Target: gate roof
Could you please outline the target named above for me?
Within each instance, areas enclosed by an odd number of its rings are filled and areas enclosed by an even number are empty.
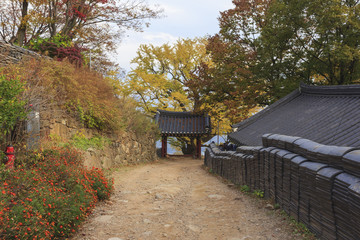
[[[176,112],[172,111],[158,110],[154,120],[158,123],[162,136],[200,136],[208,134],[211,130],[211,126],[210,117],[206,114],[201,115],[199,114],[195,114],[191,112]]]

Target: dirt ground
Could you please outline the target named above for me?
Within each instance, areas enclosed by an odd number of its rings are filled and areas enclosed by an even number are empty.
[[[151,164],[124,168],[113,173],[115,184],[115,191],[110,201],[99,204],[93,213],[72,240],[92,240],[171,239],[235,240],[302,239],[292,233],[293,229],[289,225],[287,220],[271,210],[265,208],[266,202],[245,194],[215,176],[210,174],[202,167],[203,161],[185,158],[171,158]]]

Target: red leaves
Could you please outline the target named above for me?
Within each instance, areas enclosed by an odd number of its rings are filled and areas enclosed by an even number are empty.
[[[84,21],[86,21],[86,15],[82,12],[78,11],[77,7],[74,7],[72,10],[73,15],[79,18]]]
[[[77,45],[75,45],[72,47],[58,47],[56,43],[48,42],[44,42],[39,48],[40,52],[45,53],[47,53],[49,57],[55,58],[59,61],[63,61],[64,59],[68,59],[69,61],[70,62],[78,67],[82,66],[84,62],[82,54],[82,51],[87,50],[84,48],[82,48]]]

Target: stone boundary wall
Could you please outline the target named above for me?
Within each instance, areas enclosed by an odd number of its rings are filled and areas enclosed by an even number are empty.
[[[4,42],[5,41],[0,41],[0,66],[5,66],[9,64],[16,63],[18,62],[25,57],[33,57],[38,58],[42,55],[40,55],[32,51],[25,49],[21,47],[9,44]]]
[[[85,165],[88,167],[105,168],[109,168],[136,164],[143,162],[151,162],[157,160],[156,149],[156,136],[149,134],[144,134],[140,136],[132,132],[124,132],[117,134],[108,134],[107,137],[112,141],[102,149],[88,148],[84,153]],[[78,121],[63,111],[59,110],[47,111],[40,111],[40,140],[42,145],[50,137],[59,138],[59,141],[69,141],[73,135],[80,134],[88,138],[99,135],[104,135],[96,130],[86,128]]]
[[[247,185],[253,190],[262,190],[265,197],[274,200],[287,213],[298,221],[303,223],[321,239],[331,240],[340,239],[360,239],[360,150],[355,148],[323,145],[303,138],[273,134],[267,134],[262,137],[263,146],[251,147],[238,147],[236,151],[222,151],[213,143],[206,149],[204,163],[208,167],[215,173],[239,185]]]

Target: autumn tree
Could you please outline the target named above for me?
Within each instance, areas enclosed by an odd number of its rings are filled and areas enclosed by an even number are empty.
[[[252,110],[256,106],[265,93],[265,89],[264,82],[256,77],[254,68],[257,64],[257,41],[262,29],[265,24],[264,19],[265,14],[270,4],[270,0],[258,0],[254,1],[246,0],[233,1],[235,7],[221,13],[219,20],[220,29],[219,33],[209,38],[209,42],[207,49],[214,63],[212,66],[203,65],[201,73],[202,77],[208,80],[211,85],[210,89],[216,90],[208,93],[216,101],[222,101],[227,105],[228,113],[232,123],[240,121],[248,117]]]
[[[173,111],[188,111],[197,113],[201,113],[205,112],[210,113],[213,122],[217,122],[218,117],[224,117],[221,113],[224,107],[221,103],[214,103],[208,102],[207,89],[208,84],[199,75],[200,69],[202,64],[211,65],[211,60],[206,51],[207,40],[203,38],[195,39],[181,39],[173,44],[164,44],[160,46],[148,45],[141,45],[137,52],[137,55],[132,62],[136,66],[128,75],[127,79],[124,83],[123,93],[134,96],[138,101],[141,108],[148,113],[152,115],[159,109]],[[181,146],[184,152],[190,149],[194,149],[195,144],[194,139],[186,138],[178,138],[178,146]],[[225,125],[221,128],[225,131],[229,131],[230,123],[224,119],[221,123]]]
[[[297,87],[301,81],[310,84],[349,84],[359,82],[359,25],[359,1],[329,0],[303,0],[299,1],[283,0],[276,1],[268,0],[233,0],[234,8],[221,13],[219,20],[220,29],[219,33],[209,39],[208,49],[215,64],[214,67],[205,67],[203,73],[207,77],[218,78],[217,82],[219,86],[226,86],[225,90],[219,87],[219,97],[228,96],[229,91],[227,83],[235,82],[230,90],[237,90],[236,96],[244,96],[243,100],[246,106],[254,104],[267,105],[286,95]],[[256,93],[254,96],[248,93]]]
[[[142,0],[132,0],[128,1],[116,0],[5,0],[0,2],[0,33],[2,40],[24,46],[29,45],[31,41],[48,38],[51,39],[60,34],[71,39],[75,43],[92,50],[93,58],[104,51],[112,51],[115,47],[115,43],[121,39],[124,30],[129,29],[140,31],[149,24],[149,19],[158,18],[162,11],[156,7],[150,7],[147,3]]]
[[[194,80],[194,75],[202,62],[209,62],[210,60],[207,55],[205,47],[206,43],[206,39],[182,39],[177,41],[174,45],[166,44],[160,46],[148,45],[141,45],[137,51],[137,55],[131,62],[137,65],[129,74],[129,86],[132,90],[139,98],[142,107],[148,112],[156,112],[156,109],[165,109],[177,111],[192,111],[199,112],[201,104],[201,93],[195,88],[188,88]]]

